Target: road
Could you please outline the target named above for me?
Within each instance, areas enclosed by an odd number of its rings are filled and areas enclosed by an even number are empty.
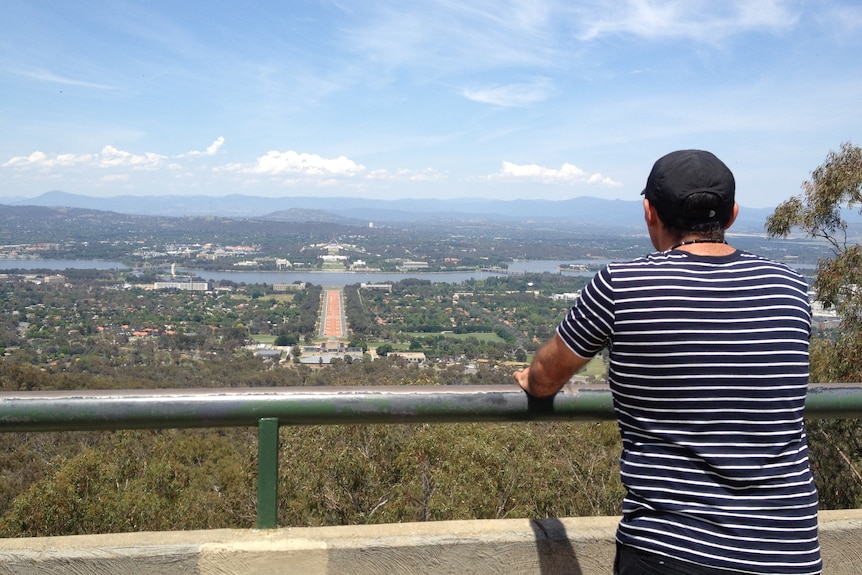
[[[345,338],[347,335],[345,321],[343,313],[343,290],[336,288],[325,288],[323,296],[323,307],[321,317],[321,336],[329,338]]]

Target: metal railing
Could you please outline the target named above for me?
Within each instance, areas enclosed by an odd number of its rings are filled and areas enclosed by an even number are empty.
[[[257,528],[276,528],[279,427],[287,425],[366,424],[606,420],[615,419],[609,388],[600,385],[566,386],[553,398],[542,400],[530,398],[513,386],[438,386],[242,388],[212,389],[93,391],[0,392],[0,432],[84,431],[99,430],[237,427],[258,427]],[[808,391],[805,417],[834,419],[862,417],[862,384],[811,384]]]

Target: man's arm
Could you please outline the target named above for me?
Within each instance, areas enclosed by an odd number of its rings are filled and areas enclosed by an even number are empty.
[[[552,338],[538,350],[529,368],[514,373],[515,380],[524,391],[534,397],[541,398],[553,396],[576,372],[591,360],[574,354],[556,333]]]

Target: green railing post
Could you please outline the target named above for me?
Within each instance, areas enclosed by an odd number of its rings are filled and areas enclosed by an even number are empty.
[[[257,529],[273,529],[277,527],[277,493],[278,471],[278,448],[279,420],[275,418],[261,418],[258,422],[258,480],[257,503]]]

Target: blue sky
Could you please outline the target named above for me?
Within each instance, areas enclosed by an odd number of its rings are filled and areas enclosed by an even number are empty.
[[[319,195],[377,198],[637,198],[654,160],[673,149],[700,148],[716,152],[735,172],[741,205],[768,208],[800,192],[800,184],[841,143],[862,141],[862,5],[853,1],[713,0],[544,1],[464,0],[415,1],[167,2],[4,0],[0,12],[0,199],[33,197],[52,189],[94,196],[235,193],[270,197]]]

